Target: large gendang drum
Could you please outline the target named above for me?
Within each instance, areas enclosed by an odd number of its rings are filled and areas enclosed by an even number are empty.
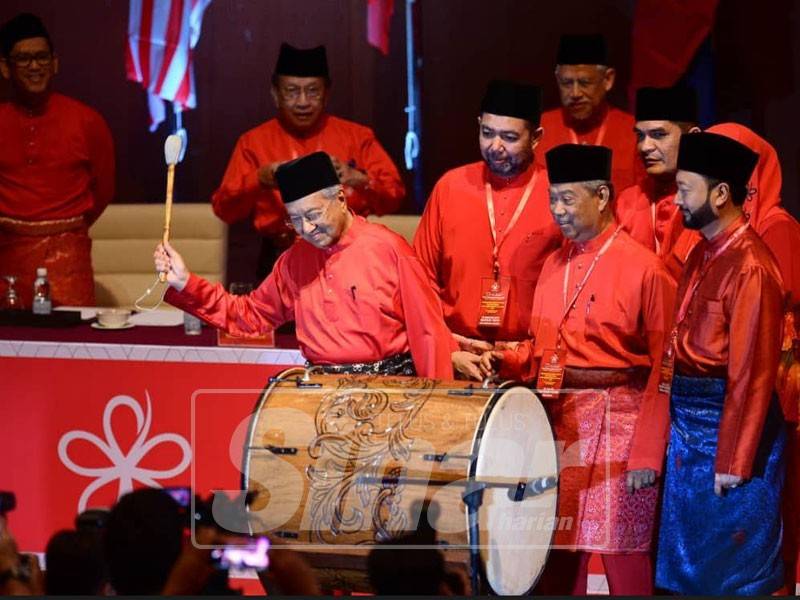
[[[271,381],[256,407],[247,436],[243,473],[244,488],[255,493],[249,509],[254,530],[280,538],[306,555],[326,584],[344,589],[364,588],[364,560],[373,544],[416,529],[419,514],[411,514],[420,499],[435,500],[441,509],[433,526],[448,563],[469,564],[467,514],[461,495],[468,480],[487,483],[478,516],[480,546],[486,581],[496,594],[524,594],[534,586],[544,566],[556,521],[557,490],[551,485],[532,493],[520,493],[518,484],[558,477],[557,454],[550,425],[542,404],[530,389],[507,385],[486,389],[464,382],[440,382],[422,378],[357,375],[313,375],[302,369],[290,369]]]

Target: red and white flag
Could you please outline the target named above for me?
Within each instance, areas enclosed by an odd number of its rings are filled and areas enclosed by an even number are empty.
[[[128,79],[139,82],[147,91],[151,121],[150,130],[155,131],[166,115],[164,100],[172,102],[175,111],[179,112],[196,107],[196,100],[193,67],[193,51],[200,37],[203,13],[212,0],[130,0],[128,35],[128,43],[126,49],[126,69]]]
[[[389,37],[391,17],[394,11],[394,0],[367,0],[367,39],[369,44],[379,49],[384,55],[388,55],[389,51]]]

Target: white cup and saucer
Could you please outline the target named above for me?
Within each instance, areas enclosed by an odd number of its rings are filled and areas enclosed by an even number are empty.
[[[112,308],[104,308],[97,311],[97,322],[91,323],[92,328],[104,330],[115,330],[128,329],[134,327],[134,323],[130,322],[131,311],[126,309]]]

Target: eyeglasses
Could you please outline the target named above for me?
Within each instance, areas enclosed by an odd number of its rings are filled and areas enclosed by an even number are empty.
[[[43,52],[31,53],[25,53],[10,55],[9,59],[15,66],[23,68],[29,67],[34,60],[39,65],[44,67],[49,66],[53,58],[52,52],[42,51]]]
[[[593,79],[585,78],[572,79],[564,78],[557,78],[558,83],[560,87],[565,88],[572,88],[576,82],[580,89],[585,90],[600,83],[602,78],[597,78]]]
[[[321,223],[327,214],[330,207],[333,202],[329,202],[324,208],[311,209],[302,215],[291,216],[285,221],[287,225],[292,227],[298,232],[302,232],[303,228],[303,223],[306,222],[313,227],[314,227]]]
[[[279,90],[281,96],[284,100],[293,102],[297,101],[304,93],[307,100],[316,101],[320,99],[324,92],[324,87],[316,85],[312,85],[305,88],[302,88],[298,86],[293,86],[281,87]]]

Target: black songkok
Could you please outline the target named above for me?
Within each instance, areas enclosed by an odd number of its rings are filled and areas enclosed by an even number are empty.
[[[610,181],[611,175],[612,152],[609,148],[602,146],[578,144],[562,144],[550,150],[545,155],[548,173],[548,178],[551,184],[557,184],[599,180]]]
[[[561,35],[556,62],[557,65],[609,65],[606,41],[602,35],[597,34],[595,35]]]
[[[46,38],[51,50],[53,46],[48,32],[39,17],[30,13],[20,13],[5,23],[0,29],[0,52],[3,56],[8,57],[16,43],[22,40],[39,37]]]
[[[728,137],[712,133],[703,132],[688,134],[681,136],[677,166],[678,170],[688,171],[727,183],[734,188],[745,189],[759,159],[759,155],[746,146]]]
[[[538,127],[540,123],[542,98],[541,90],[539,86],[516,82],[494,80],[489,83],[480,107],[480,112],[523,119],[530,122],[533,127]]]
[[[283,164],[275,171],[275,177],[283,202],[287,204],[319,191],[340,184],[339,178],[329,156],[324,152],[316,152]]]
[[[638,89],[636,95],[636,112],[635,117],[636,121],[664,121],[697,123],[697,102],[696,95],[693,89],[680,86],[669,88],[662,88],[646,87]]]
[[[329,78],[329,72],[325,46],[319,46],[308,49],[300,49],[283,42],[281,46],[275,69],[275,75],[280,75],[300,77],[318,77]]]

